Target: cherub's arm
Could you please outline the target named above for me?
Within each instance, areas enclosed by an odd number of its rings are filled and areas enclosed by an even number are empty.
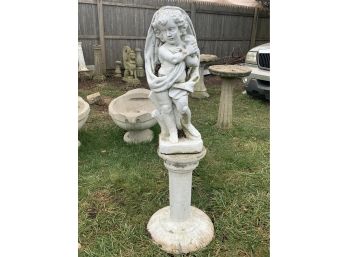
[[[166,48],[162,46],[159,49],[159,57],[167,62],[168,62],[174,65],[179,63],[183,61],[187,55],[187,53],[182,51],[178,51],[174,53],[170,51]]]
[[[198,51],[198,47],[190,47],[185,50],[186,49],[182,50],[181,48],[178,48],[178,51],[174,53],[173,53],[167,49],[167,48],[162,45],[159,49],[159,57],[168,62],[174,65],[179,63],[183,61],[186,57]]]

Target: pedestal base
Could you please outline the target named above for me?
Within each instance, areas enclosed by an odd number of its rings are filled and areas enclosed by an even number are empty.
[[[202,151],[203,149],[203,142],[201,138],[197,139],[179,138],[179,142],[177,143],[171,143],[171,142],[167,140],[163,140],[161,136],[159,138],[159,152],[165,154],[178,154],[183,153],[181,154],[192,153],[198,153]]]
[[[123,81],[129,84],[134,86],[136,85],[140,85],[140,80],[136,78],[130,77],[123,77],[122,80]]]
[[[183,222],[175,222],[170,220],[170,207],[168,206],[157,211],[150,219],[147,225],[147,229],[151,235],[153,241],[161,247],[161,249],[168,253],[177,254],[187,253],[199,250],[209,244],[212,240],[214,236],[214,227],[209,217],[201,210],[195,207],[191,206],[191,217]]]
[[[143,130],[129,131],[124,135],[124,141],[127,143],[131,143],[135,144],[140,143],[149,142],[153,140],[153,131],[149,129],[147,129]]]

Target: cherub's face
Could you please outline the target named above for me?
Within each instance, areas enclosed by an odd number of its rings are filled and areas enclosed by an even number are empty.
[[[175,22],[174,23],[173,19],[169,18],[167,22],[164,26],[161,27],[161,32],[163,41],[168,43],[172,45],[176,45],[180,42],[180,38],[181,34],[179,29]]]

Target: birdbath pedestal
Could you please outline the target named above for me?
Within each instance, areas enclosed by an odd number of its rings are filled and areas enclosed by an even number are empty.
[[[121,61],[115,61],[115,72],[114,77],[118,78],[121,77],[122,77],[121,70]]]
[[[203,211],[191,205],[192,172],[198,166],[199,162],[206,155],[206,150],[204,147],[202,152],[191,154],[171,154],[169,155],[158,152],[158,155],[164,160],[164,164],[169,173],[169,199],[170,205],[161,209],[154,213],[147,224],[147,228],[154,242],[159,245],[162,249],[168,253],[177,254],[189,253],[201,249],[210,243],[214,236],[214,228],[211,220]]]
[[[233,90],[240,82],[241,78],[248,76],[252,71],[248,68],[243,66],[235,65],[213,65],[208,68],[210,72],[215,75],[220,76],[222,79],[221,93],[220,100],[217,127],[224,129],[231,128],[232,124],[232,110]]]
[[[204,83],[204,69],[207,63],[213,61],[217,60],[219,58],[215,55],[207,54],[201,54],[200,57],[200,64],[199,71],[200,77],[199,81],[195,84],[194,88],[194,92],[190,94],[192,98],[196,98],[200,99],[209,97],[206,87]]]

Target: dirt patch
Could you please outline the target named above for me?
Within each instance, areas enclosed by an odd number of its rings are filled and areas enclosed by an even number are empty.
[[[93,200],[99,203],[104,204],[111,202],[112,198],[112,197],[109,191],[107,190],[101,190],[99,191],[93,192],[91,196],[92,200]]]
[[[111,75],[107,75],[109,76],[106,76],[106,80],[103,82],[98,82],[91,79],[87,80],[79,80],[78,84],[78,88],[81,89],[85,89],[89,90],[93,88],[99,87],[102,84],[108,84],[117,85],[118,89],[127,91],[132,89],[139,88],[144,88],[149,89],[149,87],[147,81],[145,77],[140,79],[141,84],[139,85],[130,85],[123,81],[122,82],[122,78],[116,78]],[[207,75],[208,76],[204,76],[204,79],[205,83],[211,86],[221,86],[222,81],[220,77],[219,76]]]
[[[116,78],[111,75],[107,75],[105,81],[101,82],[95,81],[93,79],[89,79],[79,80],[78,83],[78,87],[79,89],[88,90],[98,87],[102,84],[106,84],[117,85],[118,89],[127,91],[132,89],[139,88],[144,88],[149,89],[145,76],[144,78],[140,78],[140,85],[130,85],[123,81],[122,82],[122,78]]]

